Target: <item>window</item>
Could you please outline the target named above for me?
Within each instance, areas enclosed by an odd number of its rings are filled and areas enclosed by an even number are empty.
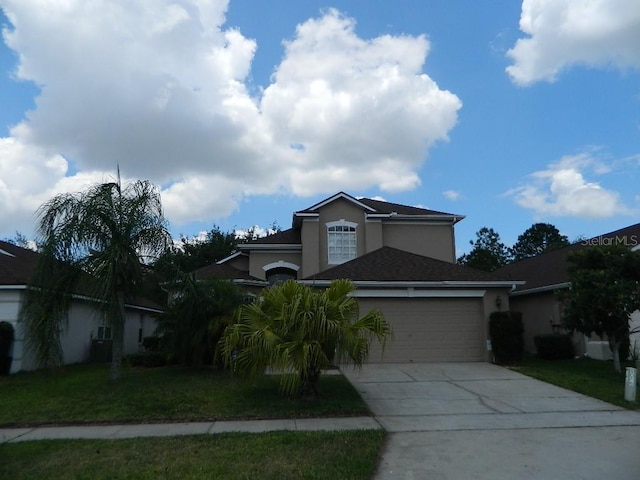
[[[99,326],[98,328],[98,332],[97,337],[99,340],[109,339],[113,338],[112,337],[111,327],[105,326]]]
[[[295,280],[297,277],[297,273],[295,270],[284,267],[280,267],[274,268],[266,272],[266,278],[270,285],[282,283],[292,279]]]
[[[331,222],[327,224],[328,240],[328,264],[340,264],[357,257],[357,241],[356,230],[357,224],[341,220],[337,222]]]

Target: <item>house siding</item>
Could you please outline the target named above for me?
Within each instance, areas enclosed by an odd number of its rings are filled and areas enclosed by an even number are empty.
[[[450,225],[436,225],[423,222],[395,222],[390,220],[383,223],[382,227],[383,231],[383,241],[384,245],[417,254],[449,262],[455,262],[455,249],[452,240],[452,233],[453,227]]]

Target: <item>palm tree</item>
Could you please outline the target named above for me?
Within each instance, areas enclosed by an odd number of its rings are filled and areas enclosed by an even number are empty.
[[[93,301],[112,330],[113,342],[111,378],[115,380],[120,374],[123,349],[125,314],[125,303],[133,300],[142,280],[144,263],[164,252],[170,245],[171,239],[162,211],[159,190],[148,181],[136,181],[122,188],[119,178],[117,182],[97,184],[79,193],[57,195],[38,209],[38,230],[41,254],[22,312],[27,334],[27,345],[35,353],[40,366],[60,364],[62,357],[60,338],[72,295],[83,295]]]
[[[233,320],[233,313],[242,302],[242,292],[233,282],[219,279],[198,280],[192,275],[185,275],[180,282],[176,283],[176,295],[163,315],[159,318],[157,333],[162,338],[163,347],[179,361],[184,364],[197,367],[205,363],[215,363],[214,353],[215,347],[226,327]]]
[[[390,325],[385,320],[380,312],[374,310],[359,318],[359,309],[356,299],[348,295],[356,288],[349,280],[336,280],[325,290],[317,290],[291,280],[266,289],[254,303],[242,306],[239,310],[236,323],[229,326],[219,344],[223,358],[239,375],[249,377],[260,375],[269,367],[282,372],[280,386],[282,393],[290,395],[316,396],[321,370],[329,366],[336,355],[338,362],[361,366],[368,357],[370,342],[375,338],[384,345],[388,336],[392,334]]]

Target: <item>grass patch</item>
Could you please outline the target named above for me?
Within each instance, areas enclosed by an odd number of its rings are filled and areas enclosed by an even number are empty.
[[[0,426],[59,424],[174,422],[347,416],[370,415],[369,409],[345,377],[322,375],[319,388],[321,396],[313,400],[289,399],[278,393],[278,377],[266,377],[251,383],[240,381],[228,373],[221,373],[208,370],[191,370],[175,366],[151,369],[124,368],[121,379],[115,382],[109,380],[108,365],[77,365],[63,368],[56,372],[43,371],[23,373],[0,378]]]
[[[615,372],[612,362],[589,359],[557,360],[542,360],[535,358],[529,358],[524,360],[516,367],[511,368],[524,374],[561,387],[584,394],[627,409],[638,409],[638,402],[629,402],[624,399],[625,381],[624,364],[622,373]]]
[[[229,480],[258,478],[262,480],[311,479],[368,479],[373,476],[386,433],[381,430],[337,432],[275,432],[259,434],[228,434],[118,440],[60,440],[17,443],[0,445],[0,477],[15,480],[38,479],[142,479],[202,479],[223,478]]]

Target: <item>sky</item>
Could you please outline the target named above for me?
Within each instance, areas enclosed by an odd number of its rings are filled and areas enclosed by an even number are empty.
[[[216,226],[225,231],[275,225],[289,229],[293,213],[341,192],[467,216],[455,227],[458,255],[466,252],[480,227],[492,227],[509,246],[534,222],[551,223],[572,240],[604,233],[640,222],[640,2],[633,0],[498,0],[483,2],[468,0],[302,0],[0,0],[0,238],[35,235],[37,208],[58,193],[80,191],[93,183],[114,180],[118,164],[124,182],[146,179],[158,185],[173,236],[195,236]]]

